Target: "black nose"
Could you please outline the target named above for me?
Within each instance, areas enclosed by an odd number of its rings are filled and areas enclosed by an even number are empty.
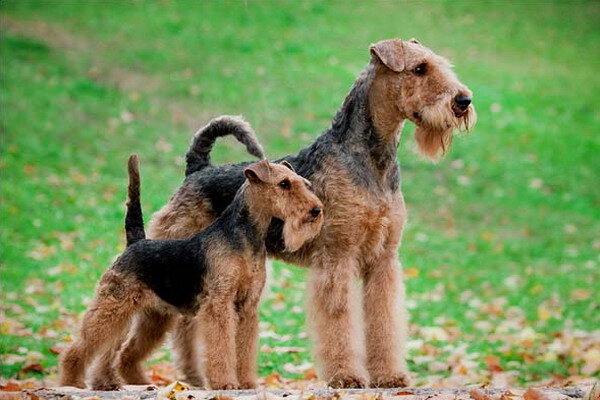
[[[310,210],[311,217],[315,218],[319,216],[321,212],[321,208],[317,207],[315,207]]]
[[[466,110],[471,103],[472,99],[468,96],[460,95],[454,98],[455,102],[459,107],[462,111]]]

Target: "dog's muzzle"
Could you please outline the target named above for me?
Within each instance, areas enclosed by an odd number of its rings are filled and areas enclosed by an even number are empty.
[[[315,219],[321,214],[321,208],[317,206],[315,206],[310,210],[310,214],[314,220]]]
[[[472,98],[470,96],[460,95],[455,97],[453,102],[452,107],[453,112],[457,118],[461,117],[467,112],[469,107],[472,102]]]

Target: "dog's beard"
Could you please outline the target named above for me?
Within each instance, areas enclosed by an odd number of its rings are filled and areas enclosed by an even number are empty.
[[[285,250],[288,252],[294,252],[301,248],[305,243],[318,235],[321,229],[323,221],[322,213],[316,220],[307,220],[299,218],[285,218],[283,229],[283,237],[285,245]]]
[[[446,106],[440,107],[441,106],[426,107],[418,114],[418,118],[415,122],[416,128],[414,135],[418,146],[419,153],[425,158],[435,162],[439,161],[446,153],[450,147],[453,139],[454,131],[462,132],[469,131],[474,125],[476,121],[476,115],[474,107],[471,104],[460,116],[456,116],[451,107]]]

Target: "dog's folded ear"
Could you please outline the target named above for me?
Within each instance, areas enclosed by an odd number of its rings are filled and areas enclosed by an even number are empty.
[[[244,169],[244,174],[251,184],[252,183],[269,182],[270,180],[271,172],[268,160],[261,160],[261,161],[254,163],[250,165]]]
[[[280,162],[280,164],[285,166],[291,170],[291,171],[296,172],[293,166],[287,161],[284,160]]]
[[[370,52],[373,60],[381,63],[394,72],[402,72],[405,68],[405,59],[402,39],[390,39],[388,40],[384,40],[371,45]]]

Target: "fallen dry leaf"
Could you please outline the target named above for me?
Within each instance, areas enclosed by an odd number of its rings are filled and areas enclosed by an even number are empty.
[[[22,373],[26,373],[33,372],[42,373],[44,370],[41,364],[37,363],[32,363],[24,366],[21,370]]]
[[[560,393],[556,392],[545,391],[540,389],[534,388],[530,388],[523,394],[524,400],[563,400],[570,399],[569,397]]]
[[[304,380],[308,381],[312,380],[316,380],[318,377],[316,370],[314,368],[310,368],[304,373],[303,378]]]
[[[282,378],[280,374],[276,372],[273,372],[265,377],[264,376],[264,381],[267,385],[269,387],[279,387],[282,382]]]
[[[488,355],[484,357],[484,361],[487,367],[488,371],[492,372],[490,373],[495,373],[504,371],[504,370],[500,365],[500,359],[496,356],[490,355]]]
[[[20,384],[14,381],[9,381],[4,384],[0,384],[0,391],[19,391],[21,388]]]
[[[480,389],[474,389],[469,393],[472,399],[473,398],[475,400],[494,400],[486,394],[486,392]]]
[[[177,381],[175,381],[170,384],[164,388],[158,391],[156,398],[158,400],[176,400],[177,394],[185,390],[189,390],[189,386],[187,384]]]
[[[176,372],[173,364],[166,362],[161,362],[150,366],[149,371],[149,377],[152,383],[162,386],[174,381],[174,379]]]

